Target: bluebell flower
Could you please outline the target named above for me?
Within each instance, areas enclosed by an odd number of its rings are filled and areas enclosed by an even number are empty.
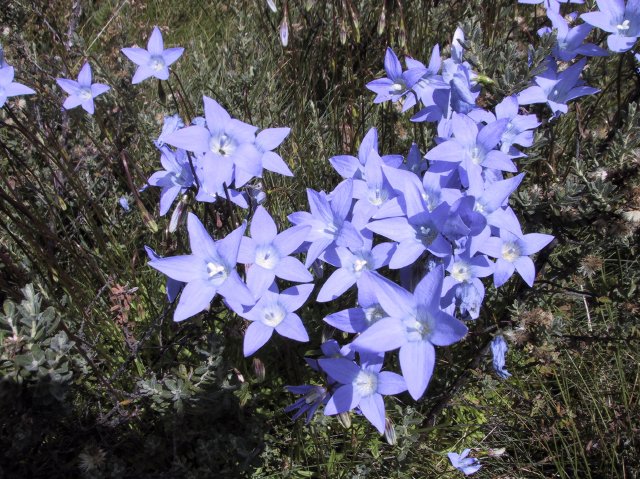
[[[466,475],[470,475],[478,471],[482,467],[478,459],[469,457],[470,449],[466,449],[460,454],[451,451],[447,454],[452,466],[464,473]]]
[[[435,45],[433,49],[429,64],[430,65],[426,66],[417,60],[407,57],[406,62],[408,70],[404,73],[408,82],[418,98],[424,103],[429,102],[432,98],[434,91],[438,89],[448,89],[449,85],[439,73],[442,63],[439,45]],[[404,110],[408,109],[405,106]]]
[[[285,230],[278,234],[276,224],[264,207],[258,206],[252,218],[250,228],[251,237],[243,237],[238,256],[238,262],[249,265],[247,272],[247,284],[257,299],[274,281],[275,277],[294,282],[310,282],[313,278],[305,266],[297,259],[290,255],[306,240],[310,227],[306,226],[298,226]]]
[[[493,358],[493,367],[496,372],[501,378],[506,379],[512,375],[506,370],[505,365],[505,356],[508,350],[507,344],[502,335],[498,335],[493,339],[491,343],[491,347]]]
[[[586,59],[584,58],[558,74],[556,62],[552,59],[548,59],[548,67],[546,71],[538,76],[534,77],[534,81],[536,85],[529,87],[518,94],[518,101],[520,105],[525,105],[537,103],[547,103],[553,113],[553,118],[568,112],[567,102],[581,96],[598,93],[599,90],[585,85],[580,78],[580,74],[586,63]]]
[[[0,68],[0,107],[3,106],[8,98],[20,95],[36,94],[34,90],[24,85],[14,81],[14,68],[8,65]]]
[[[164,45],[162,35],[157,25],[153,30],[148,42],[146,50],[141,48],[134,47],[130,48],[122,48],[122,53],[138,66],[132,80],[132,84],[137,84],[150,77],[154,77],[166,81],[169,77],[169,66],[179,59],[185,49],[180,47],[164,49]]]
[[[328,324],[342,331],[349,333],[359,333],[364,331],[370,326],[387,315],[378,301],[375,292],[374,280],[368,276],[364,276],[358,283],[358,307],[350,308],[328,315],[324,319]]]
[[[628,0],[625,5],[624,0],[596,0],[600,11],[584,13],[580,17],[586,22],[609,33],[607,40],[608,47],[615,52],[624,52],[631,49],[640,35],[640,2],[633,0]]]
[[[384,435],[385,425],[385,411],[383,395],[393,395],[398,394],[406,390],[407,386],[402,376],[392,372],[382,371],[382,360],[379,355],[361,354],[361,366],[346,359],[320,359],[319,364],[323,370],[340,384],[326,405],[324,411],[324,415],[333,415],[349,411],[358,407],[362,413],[380,433]]]
[[[451,245],[443,235],[443,227],[448,217],[449,207],[446,203],[441,203],[433,212],[423,211],[408,217],[399,217],[387,218],[371,222],[367,225],[367,229],[397,242],[398,246],[393,253],[389,266],[392,270],[402,268],[415,262],[425,250],[439,257],[445,257],[451,254]]]
[[[158,138],[154,140],[154,143],[157,148],[161,148],[165,144],[164,139],[169,135],[179,129],[184,127],[184,123],[178,114],[169,116],[165,116],[164,119],[162,128],[161,133]]]
[[[338,155],[328,159],[334,168],[343,178],[347,179],[351,178],[355,180],[364,178],[365,174],[364,170],[371,151],[378,153],[378,136],[376,128],[371,128],[364,137],[359,147],[357,158],[350,155]],[[383,155],[381,158],[383,164],[392,167],[397,167],[402,163],[403,159],[401,155]]]
[[[400,349],[399,356],[400,366],[410,394],[416,400],[422,396],[431,378],[435,364],[435,346],[448,346],[462,339],[467,334],[467,328],[463,323],[441,309],[440,304],[443,282],[443,267],[439,266],[428,273],[418,284],[412,293],[381,277],[374,283],[378,300],[388,316],[374,323],[352,342],[354,350],[380,353]]]
[[[484,286],[479,279],[493,274],[493,264],[489,262],[484,255],[477,255],[472,257],[467,249],[459,254],[451,257],[446,269],[450,274],[444,278],[443,285],[443,289],[444,295],[443,299],[444,303],[449,304],[456,302],[463,316],[467,315],[472,319],[477,319],[479,315],[479,311],[485,292]]]
[[[63,107],[68,110],[81,105],[86,112],[90,114],[94,114],[94,103],[93,99],[109,90],[110,86],[99,83],[92,83],[92,73],[89,63],[85,63],[79,72],[77,81],[68,79],[59,78],[55,80],[61,88],[70,95],[63,104]]]
[[[262,295],[255,305],[242,307],[232,300],[227,301],[231,308],[238,314],[251,322],[245,333],[243,347],[243,352],[245,357],[252,355],[270,339],[274,331],[287,338],[302,342],[307,342],[309,338],[301,319],[295,312],[306,302],[313,289],[313,284],[304,284],[288,288],[280,293],[274,282]]]
[[[174,280],[186,283],[174,314],[174,321],[182,321],[208,308],[215,295],[219,294],[229,301],[241,304],[253,304],[255,300],[252,294],[243,282],[235,269],[240,241],[247,224],[244,224],[217,242],[213,240],[201,222],[193,213],[189,213],[187,223],[192,254],[152,259],[148,264]]]
[[[513,172],[517,171],[515,166],[507,154],[495,149],[501,141],[502,136],[506,130],[508,122],[507,118],[498,120],[480,128],[468,115],[454,114],[450,123],[453,134],[452,138],[437,145],[424,155],[428,160],[446,163],[441,167],[446,168],[446,164],[451,165],[447,168],[453,170],[457,168],[463,186],[468,187],[483,183],[482,176],[483,168],[491,168],[503,171]]]
[[[535,114],[520,115],[518,112],[518,100],[516,95],[512,95],[503,99],[495,108],[496,119],[507,119],[508,121],[505,130],[500,139],[500,150],[514,157],[522,156],[521,152],[514,148],[514,144],[524,147],[529,147],[533,145],[534,137],[533,130],[540,125]]]
[[[177,130],[165,138],[165,142],[173,146],[193,152],[200,156],[199,161],[203,176],[201,185],[211,194],[217,193],[224,197],[223,184],[230,186],[233,181],[238,188],[254,177],[260,177],[262,173],[262,161],[263,153],[255,145],[257,127],[253,126],[231,117],[229,113],[217,102],[211,98],[203,96],[206,121],[206,126],[194,125]]]
[[[552,54],[556,59],[564,61],[570,61],[580,54],[586,56],[607,56],[608,54],[605,50],[591,43],[584,43],[584,41],[593,28],[587,22],[570,28],[568,22],[559,12],[549,9],[546,14],[551,21],[553,28],[544,27],[538,31],[539,36],[550,35],[555,29],[557,41],[552,50]]]
[[[384,63],[384,67],[387,77],[374,80],[368,83],[365,87],[377,94],[373,103],[381,103],[389,100],[395,102],[406,96],[409,92],[412,85],[412,76],[404,72],[401,64],[398,58],[391,48],[387,48]],[[409,97],[411,102],[415,105],[415,98]]]
[[[296,212],[289,215],[289,220],[295,225],[311,225],[310,230],[306,240],[309,244],[305,264],[308,268],[320,255],[328,249],[340,246],[358,248],[362,246],[363,242],[362,236],[352,223],[347,218],[351,209],[352,201],[353,181],[349,179],[338,185],[333,192],[331,199],[325,193],[307,189],[307,195],[311,212]]]
[[[382,267],[387,265],[395,248],[395,244],[389,243],[381,243],[372,248],[372,240],[365,240],[362,248],[352,250],[342,247],[336,247],[335,252],[325,255],[324,259],[338,268],[327,278],[317,296],[317,302],[325,302],[333,300],[340,296],[352,286],[357,283],[359,284],[361,278]]]
[[[173,151],[164,145],[160,150],[161,152],[161,163],[164,169],[153,174],[148,180],[148,184],[162,188],[160,200],[160,215],[163,216],[168,212],[172,204],[178,195],[185,192],[188,188],[194,185],[194,177],[185,151],[180,149]]]
[[[496,288],[503,284],[517,271],[524,281],[531,287],[535,279],[535,267],[533,262],[529,256],[541,250],[555,238],[551,235],[536,233],[527,234],[521,237],[519,237],[503,229],[500,232],[500,237],[491,237],[482,242],[477,249],[483,253],[497,259],[494,272],[494,284]]]
[[[127,213],[131,211],[129,203],[127,198],[123,196],[119,198],[119,203],[124,212]]]

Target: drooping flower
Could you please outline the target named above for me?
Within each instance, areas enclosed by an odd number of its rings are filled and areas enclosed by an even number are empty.
[[[406,390],[407,386],[402,376],[392,372],[382,371],[382,359],[380,355],[368,354],[361,354],[361,366],[346,359],[320,359],[319,364],[324,371],[342,385],[337,388],[327,404],[324,411],[325,415],[333,415],[348,411],[356,407],[360,409],[362,413],[380,433],[384,435],[385,425],[385,411],[383,395],[393,395],[398,394]]]
[[[493,367],[496,372],[501,378],[505,379],[511,376],[511,373],[508,372],[505,367],[506,359],[505,361],[505,356],[508,350],[507,344],[502,335],[498,335],[492,340],[491,345],[492,352],[493,358]]]
[[[120,51],[138,66],[132,80],[132,84],[137,84],[150,77],[154,77],[160,80],[167,80],[169,77],[169,66],[179,59],[185,48],[179,47],[164,49],[163,37],[157,25],[153,30],[151,35],[148,41],[146,50],[138,47],[124,48]]]
[[[216,294],[219,294],[229,301],[238,304],[253,304],[255,300],[235,269],[240,241],[246,227],[245,223],[219,241],[214,241],[198,218],[193,213],[189,213],[187,223],[192,254],[152,259],[148,264],[174,280],[186,283],[174,314],[174,321],[181,321],[190,317],[207,308]]]
[[[160,200],[160,215],[163,216],[168,212],[172,204],[178,195],[184,192],[194,184],[194,177],[185,151],[181,149],[174,151],[165,146],[160,148],[161,154],[161,163],[164,169],[153,174],[147,181],[150,185],[162,188]]]
[[[93,99],[109,90],[110,86],[99,83],[92,83],[92,71],[88,62],[83,65],[79,73],[77,81],[68,79],[61,78],[55,79],[58,84],[69,96],[62,105],[67,110],[81,105],[84,110],[90,114],[94,114],[94,103]]]
[[[466,475],[470,475],[478,471],[482,467],[478,459],[469,457],[470,449],[466,449],[460,454],[451,451],[447,454],[452,466],[464,473]]]
[[[303,396],[283,410],[286,412],[291,412],[297,409],[297,410],[292,417],[292,421],[298,419],[301,415],[306,413],[306,418],[305,423],[308,425],[319,406],[327,403],[330,397],[329,393],[324,387],[315,385],[302,385],[298,386],[285,386],[288,392],[301,395]]]
[[[8,98],[20,95],[36,94],[34,90],[22,84],[13,81],[14,79],[14,68],[11,66],[5,66],[0,69],[0,107],[3,106]]]

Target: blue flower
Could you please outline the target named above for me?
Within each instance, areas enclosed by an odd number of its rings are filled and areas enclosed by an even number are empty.
[[[177,196],[185,191],[194,184],[193,174],[185,151],[180,149],[175,152],[165,146],[161,148],[161,163],[165,170],[156,172],[148,179],[148,183],[153,186],[161,187],[160,208],[160,215],[162,216],[166,214]]]
[[[325,407],[324,415],[335,415],[358,407],[362,413],[382,435],[385,429],[385,411],[383,395],[393,395],[398,394],[406,390],[407,386],[402,376],[392,372],[382,371],[382,359],[381,355],[361,354],[361,367],[349,360],[340,358],[332,359],[320,359],[319,363],[322,369],[331,377],[341,384],[335,391]]]
[[[384,66],[387,77],[371,81],[365,86],[370,90],[377,94],[374,103],[380,103],[390,100],[395,102],[409,93],[410,89],[413,85],[411,76],[406,73],[403,73],[402,66],[398,58],[391,48],[387,48],[384,62]],[[410,97],[410,107],[415,103],[415,98]]]
[[[311,225],[306,241],[310,244],[308,249],[305,266],[309,267],[322,253],[329,249],[334,249],[338,246],[357,248],[361,247],[363,243],[363,238],[353,224],[346,219],[351,209],[353,185],[353,181],[349,179],[342,182],[334,190],[330,199],[324,192],[317,192],[311,189],[307,189],[307,195],[311,212],[297,212],[290,214],[288,218],[295,225]]]
[[[501,378],[506,379],[512,375],[505,369],[505,356],[508,349],[507,344],[502,335],[498,335],[492,340],[491,345],[492,352],[493,356],[493,367],[496,372]]]
[[[240,241],[246,227],[244,224],[219,241],[214,241],[198,218],[193,213],[189,213],[187,223],[192,254],[152,259],[148,264],[174,280],[186,283],[174,314],[174,321],[182,321],[208,308],[215,295],[219,294],[229,301],[240,304],[253,304],[255,300],[252,294],[243,282],[235,269]]]
[[[286,412],[297,410],[292,416],[292,420],[298,419],[301,415],[306,413],[306,423],[308,425],[319,406],[327,403],[330,397],[329,393],[324,387],[315,385],[302,385],[298,386],[284,386],[288,391],[294,394],[304,395],[292,404],[288,406],[283,410]]]
[[[23,95],[35,94],[34,90],[22,84],[13,81],[14,79],[14,68],[5,64],[0,70],[0,108],[4,105],[7,99],[14,96]]]
[[[148,42],[146,51],[145,49],[135,47],[122,49],[123,54],[138,66],[132,80],[132,84],[137,84],[150,77],[154,77],[166,81],[169,77],[169,66],[179,59],[185,49],[180,47],[164,49],[164,45],[162,35],[157,25],[153,30]]]
[[[605,50],[591,43],[583,43],[585,39],[592,30],[592,26],[585,22],[570,29],[567,21],[559,12],[548,9],[546,14],[552,23],[553,29],[546,27],[538,31],[539,36],[550,35],[554,29],[556,32],[557,43],[553,48],[552,53],[558,60],[567,61],[573,60],[579,54],[590,56],[607,56],[608,54]]]
[[[607,40],[608,45],[611,50],[615,52],[625,52],[632,48],[640,34],[640,3],[634,0],[630,0],[626,3],[622,0],[596,0],[600,11],[584,13],[581,17],[584,21],[609,33]]]
[[[170,116],[165,116],[164,119],[162,128],[161,133],[155,141],[154,139],[154,143],[156,147],[160,148],[165,145],[164,139],[169,135],[179,129],[184,127],[184,123],[178,114]]]
[[[353,341],[352,346],[355,350],[382,353],[400,348],[399,358],[401,369],[411,396],[417,400],[422,396],[430,380],[435,364],[435,346],[448,346],[462,339],[467,333],[467,327],[457,319],[443,311],[440,306],[444,271],[441,265],[428,273],[418,284],[412,294],[382,277],[377,277],[374,286],[378,298],[382,307],[388,316],[376,322]]]
[[[227,301],[233,310],[242,317],[252,322],[245,332],[243,350],[245,358],[252,355],[270,339],[274,331],[285,337],[298,341],[307,342],[309,337],[299,316],[295,313],[307,300],[313,289],[313,284],[304,284],[289,288],[280,293],[274,282],[269,289],[263,293],[260,299],[255,305],[248,307],[240,307],[232,301]]]
[[[276,225],[272,218],[263,206],[258,206],[253,216],[250,227],[251,237],[243,237],[238,256],[238,262],[249,265],[247,272],[247,283],[256,298],[260,298],[263,292],[269,288],[276,277],[289,281],[300,282],[310,282],[313,278],[305,266],[297,259],[290,256],[305,240],[309,232],[309,226],[297,226],[278,233]]]
[[[92,73],[89,63],[85,63],[79,73],[77,81],[61,78],[55,79],[59,86],[70,95],[63,104],[63,107],[68,110],[81,105],[86,112],[90,114],[94,114],[94,103],[93,99],[109,90],[110,86],[99,83],[92,83]]]
[[[525,282],[531,287],[535,279],[535,267],[533,262],[529,256],[539,251],[552,241],[554,237],[548,234],[532,233],[519,237],[505,230],[500,230],[500,237],[492,237],[488,238],[479,245],[479,251],[492,257],[497,259],[494,272],[494,284],[496,288],[503,284],[517,271]]]
[[[568,112],[567,102],[581,96],[599,93],[598,89],[587,86],[580,79],[580,74],[586,63],[585,57],[558,74],[556,62],[549,57],[547,70],[539,76],[534,77],[534,81],[536,85],[530,87],[521,92],[517,95],[519,104],[524,105],[539,103],[547,103],[553,113],[553,118]]]
[[[476,472],[482,467],[477,458],[472,458],[468,457],[471,449],[466,449],[460,454],[453,452],[447,454],[452,466],[464,473],[466,475],[470,475]]]

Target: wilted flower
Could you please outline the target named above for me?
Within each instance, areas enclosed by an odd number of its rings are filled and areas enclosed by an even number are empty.
[[[495,371],[501,378],[505,379],[511,376],[511,373],[508,372],[505,367],[506,360],[505,359],[506,352],[508,351],[508,346],[502,335],[498,335],[492,340],[491,345],[492,352],[493,356],[493,366]]]
[[[471,449],[466,449],[460,454],[453,452],[447,454],[452,465],[454,467],[462,472],[466,475],[470,475],[476,472],[482,467],[477,458],[472,458],[468,457]]]

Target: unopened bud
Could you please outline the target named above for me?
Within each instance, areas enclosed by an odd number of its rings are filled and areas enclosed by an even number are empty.
[[[346,429],[349,429],[351,426],[351,420],[349,411],[347,411],[338,414],[338,420],[342,426]]]
[[[385,438],[389,445],[394,446],[397,442],[397,437],[393,422],[389,418],[385,418],[385,429],[384,434]]]
[[[285,17],[282,22],[280,26],[280,39],[283,46],[283,47],[287,47],[289,39],[289,28],[287,18]]]
[[[266,373],[265,366],[263,362],[258,358],[253,358],[253,365],[254,373],[258,382],[260,382],[264,381]]]

